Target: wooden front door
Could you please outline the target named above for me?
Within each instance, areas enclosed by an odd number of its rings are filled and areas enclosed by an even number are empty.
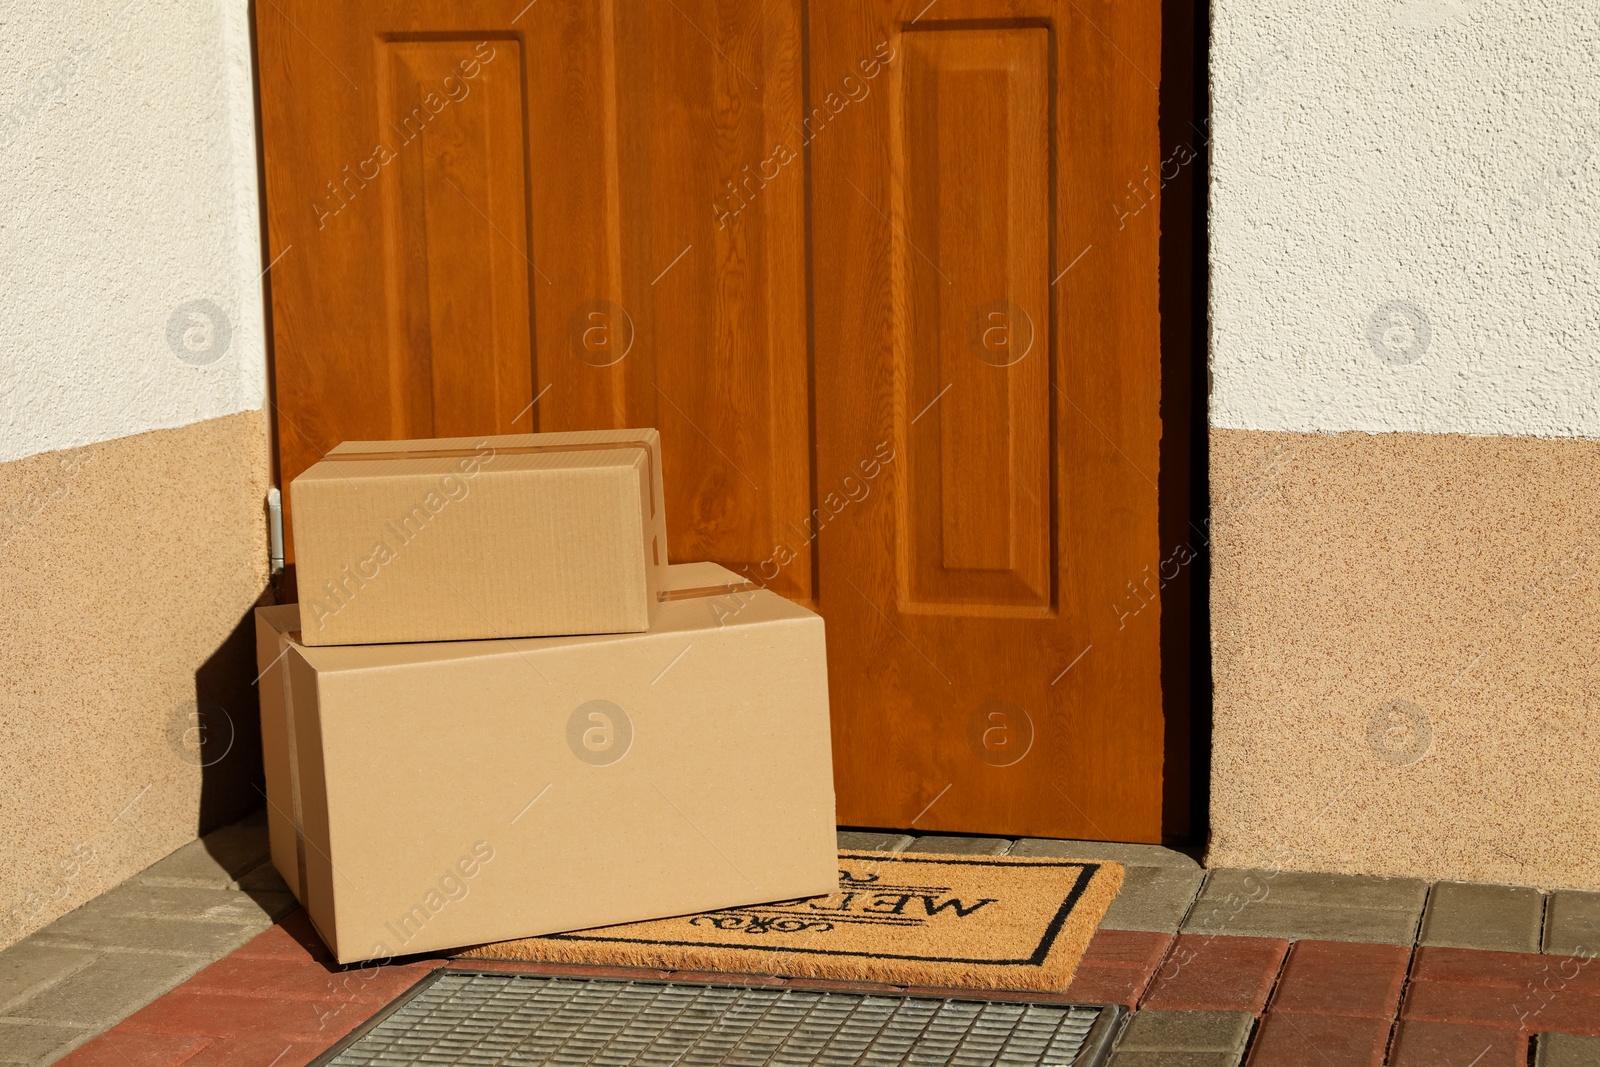
[[[339,441],[652,425],[662,431],[671,559],[714,559],[820,611],[827,620],[839,818],[845,825],[1159,841],[1163,734],[1155,573],[1159,382],[1156,222],[1150,178],[1158,162],[1157,91],[1160,10],[1156,0],[558,0],[392,0],[356,6],[281,0],[257,6],[280,485]]]

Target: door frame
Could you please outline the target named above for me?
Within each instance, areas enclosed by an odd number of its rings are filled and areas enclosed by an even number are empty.
[[[1163,427],[1158,478],[1158,517],[1164,573],[1156,577],[1161,597],[1161,663],[1166,762],[1163,804],[1163,837],[1171,844],[1206,844],[1209,834],[1212,691],[1210,599],[1210,514],[1208,424],[1208,204],[1210,116],[1208,66],[1210,31],[1209,5],[1191,0],[1163,0],[1160,107],[1161,181],[1160,214],[1161,415]]]

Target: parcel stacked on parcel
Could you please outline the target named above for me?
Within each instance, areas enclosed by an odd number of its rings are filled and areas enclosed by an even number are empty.
[[[647,629],[667,565],[665,519],[658,434],[652,429],[389,442],[346,442],[292,481],[290,498],[304,643],[313,646],[635,632]]]
[[[711,563],[667,565],[659,441],[654,429],[343,444],[290,485],[300,602],[256,611],[263,740],[273,861],[341,963],[827,893],[837,882],[823,623],[816,615]]]

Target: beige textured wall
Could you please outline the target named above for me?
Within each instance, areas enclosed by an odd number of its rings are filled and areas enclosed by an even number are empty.
[[[194,838],[197,832],[259,806],[259,738],[249,613],[267,585],[264,499],[269,480],[268,436],[262,411],[253,411],[0,464],[0,857],[0,948],[13,942]]]
[[[1600,888],[1600,373],[1600,143],[1593,118],[1599,103],[1600,5],[1591,0],[1410,0],[1357,4],[1309,0],[1217,0],[1211,6],[1208,230],[1214,560],[1212,582],[1215,713],[1211,862]]]
[[[1214,725],[1211,864],[1385,874],[1600,889],[1600,884],[1600,497],[1600,442],[1438,434],[1312,434],[1216,429],[1212,430]]]

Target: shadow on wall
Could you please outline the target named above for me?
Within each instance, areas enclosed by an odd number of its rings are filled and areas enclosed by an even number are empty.
[[[202,776],[196,830],[200,836],[265,806],[260,731],[260,719],[254,637],[254,606],[276,602],[269,589],[257,601],[195,673],[194,703],[175,721],[172,741],[180,757],[200,767]]]

